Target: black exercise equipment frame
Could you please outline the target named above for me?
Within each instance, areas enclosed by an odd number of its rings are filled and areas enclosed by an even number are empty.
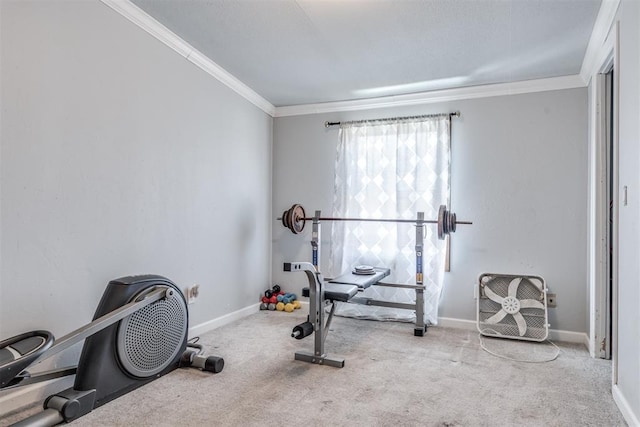
[[[124,277],[110,281],[91,322],[57,340],[48,331],[33,331],[0,341],[0,350],[19,344],[20,340],[41,337],[44,343],[26,354],[0,366],[0,391],[70,375],[77,374],[73,387],[50,396],[44,402],[44,410],[13,425],[15,426],[50,426],[75,420],[102,405],[170,372],[179,367],[191,366],[215,373],[222,371],[225,362],[222,358],[213,356],[207,357],[200,355],[202,348],[187,342],[188,324],[188,313],[186,300],[178,287],[167,278],[157,275],[141,275]],[[144,323],[150,316],[166,322],[174,321],[175,325],[163,325],[170,337],[158,338],[158,343],[165,346],[160,355],[152,355],[149,370],[131,368],[133,363],[124,356],[123,343],[136,340],[128,336],[127,321],[136,316],[148,316],[135,319],[148,329],[149,325]],[[85,340],[78,365],[31,375],[23,369],[42,361],[82,341]],[[165,333],[157,328],[148,335]],[[166,310],[162,304],[172,304]]]

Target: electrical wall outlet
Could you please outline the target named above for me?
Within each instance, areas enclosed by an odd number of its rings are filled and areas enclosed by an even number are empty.
[[[556,308],[557,306],[557,297],[555,293],[547,293],[546,297],[547,301],[547,307],[552,308]]]
[[[185,294],[187,301],[188,304],[193,304],[199,296],[199,289],[200,285],[196,284],[195,284],[185,289],[186,290]]]

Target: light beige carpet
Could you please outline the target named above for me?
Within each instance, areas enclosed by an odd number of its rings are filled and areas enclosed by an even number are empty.
[[[79,426],[501,426],[621,426],[626,425],[611,396],[611,362],[590,358],[583,346],[560,343],[561,353],[556,361],[540,364],[523,363],[497,358],[481,350],[476,332],[438,327],[431,327],[424,337],[414,337],[412,324],[335,318],[326,345],[328,353],[346,358],[345,367],[341,369],[294,361],[294,351],[313,348],[313,337],[298,341],[290,337],[292,327],[306,318],[303,309],[290,314],[282,312],[261,312],[205,334],[200,341],[211,354],[223,356],[226,363],[224,371],[215,375],[191,369],[179,370],[113,401],[72,423]],[[493,350],[515,357],[548,357],[555,350],[547,345],[495,339],[486,342]],[[5,426],[39,410],[36,406],[2,418],[0,425]]]

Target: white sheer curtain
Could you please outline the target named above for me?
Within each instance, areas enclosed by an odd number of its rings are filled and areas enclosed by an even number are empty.
[[[333,217],[398,218],[415,219],[419,211],[425,212],[425,219],[436,219],[440,204],[448,205],[450,169],[450,117],[444,116],[424,119],[361,123],[343,125],[340,130],[340,141],[337,149]],[[330,274],[336,276],[352,270],[355,265],[367,265],[391,268],[391,277],[385,280],[395,283],[415,283],[415,226],[409,223],[333,222],[331,235]],[[437,227],[427,225],[424,239],[423,266],[425,290],[425,321],[437,325],[437,309],[443,282],[446,244],[437,238]],[[410,310],[348,304],[340,304],[337,310],[339,315],[380,320],[415,321],[415,313]],[[362,296],[391,301],[412,303],[415,299],[415,291],[395,288],[371,287]]]

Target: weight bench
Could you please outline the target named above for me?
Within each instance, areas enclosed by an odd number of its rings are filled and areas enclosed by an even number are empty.
[[[364,304],[416,310],[416,324],[415,335],[423,336],[425,329],[423,311],[423,285],[400,285],[383,283],[379,281],[390,274],[389,268],[374,268],[375,273],[371,275],[360,275],[349,273],[326,282],[320,273],[313,264],[306,262],[284,263],[284,271],[298,271],[306,273],[309,284],[308,288],[303,289],[303,295],[310,298],[308,320],[294,327],[291,336],[299,340],[314,333],[314,349],[313,353],[302,351],[295,352],[295,360],[303,361],[318,364],[324,364],[335,367],[344,367],[344,359],[329,356],[325,353],[324,345],[335,310],[338,302]],[[383,286],[415,288],[417,297],[415,304],[399,303],[375,300],[371,298],[355,297],[358,293],[373,285]],[[330,311],[327,317],[324,309],[326,305],[331,305]]]
[[[386,268],[373,267],[375,273],[370,275],[360,275],[352,273],[348,273],[337,278],[330,280],[324,284],[325,297],[326,300],[342,302],[349,302],[360,292],[379,282],[390,274],[390,269]],[[303,288],[303,296],[309,297],[309,288]],[[356,303],[360,300],[356,299]]]

